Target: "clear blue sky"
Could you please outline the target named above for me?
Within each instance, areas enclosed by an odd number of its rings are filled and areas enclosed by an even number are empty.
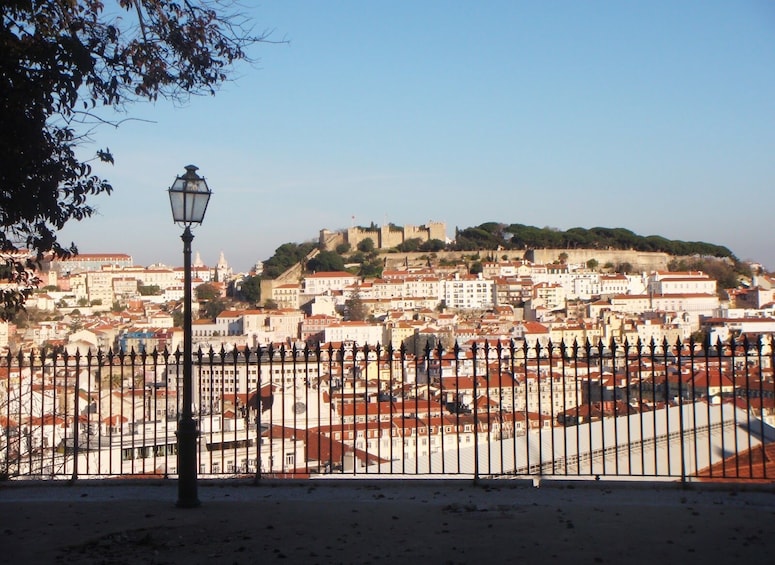
[[[119,130],[101,129],[94,138],[115,153],[116,165],[100,171],[114,183],[115,194],[94,201],[100,214],[63,231],[64,241],[74,240],[82,252],[126,252],[139,264],[182,264],[181,230],[172,223],[166,190],[189,162],[198,166],[214,192],[204,224],[196,230],[193,246],[207,265],[215,265],[221,250],[235,269],[245,271],[283,243],[316,240],[319,230],[374,223],[422,224],[430,220],[447,222],[448,232],[490,221],[554,227],[625,227],[639,234],[727,245],[740,259],[755,259],[774,269],[773,220],[775,209],[775,4],[768,1],[437,1],[329,1],[261,0],[247,8],[257,31],[274,30],[270,38],[290,43],[257,45],[252,52],[257,64],[239,66],[235,78],[214,97],[200,97],[181,109],[166,103],[135,105]]]

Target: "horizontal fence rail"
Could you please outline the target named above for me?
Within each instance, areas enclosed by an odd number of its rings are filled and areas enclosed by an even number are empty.
[[[720,343],[566,343],[483,340],[445,348],[428,344],[422,351],[350,343],[303,346],[290,345],[198,351],[193,358],[193,411],[199,427],[198,468],[200,476],[306,477],[425,476],[564,478],[642,478],[672,480],[772,480],[775,412],[772,335]],[[181,409],[184,358],[181,352],[43,351],[9,353],[0,360],[0,474],[2,478],[173,477],[177,474],[177,419]]]

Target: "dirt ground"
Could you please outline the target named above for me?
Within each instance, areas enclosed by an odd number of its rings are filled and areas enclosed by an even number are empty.
[[[0,485],[0,542],[5,563],[163,564],[340,563],[545,563],[740,563],[772,558],[775,547],[775,491],[768,488],[744,491],[731,486],[685,490],[675,486],[603,485],[581,486],[566,484],[536,488],[516,482],[496,481],[475,486],[469,481],[422,481],[269,483],[260,485],[200,482],[200,508],[176,508],[176,483],[148,484],[100,483],[65,485],[46,483]]]

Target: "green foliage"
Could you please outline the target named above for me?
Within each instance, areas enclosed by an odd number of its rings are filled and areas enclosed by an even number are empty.
[[[26,328],[31,324],[36,324],[46,319],[48,315],[36,308],[28,308],[16,309],[8,313],[6,319],[16,325],[20,329]]]
[[[475,261],[475,262],[471,264],[469,271],[470,274],[474,274],[475,275],[483,272],[483,266],[481,262],[479,261]]]
[[[291,267],[305,258],[316,246],[314,243],[308,242],[303,244],[289,243],[284,243],[275,250],[275,254],[264,263],[264,269],[262,275],[268,279],[275,279]]]
[[[596,270],[599,265],[599,263],[596,259],[592,258],[593,259],[589,259],[586,263],[587,268],[591,270]]]
[[[374,278],[381,277],[383,269],[383,262],[377,259],[363,263],[358,271],[358,275],[363,278]]]
[[[496,249],[503,245],[503,239],[498,233],[494,233],[483,228],[468,228],[458,231],[455,241],[452,247],[453,250],[462,251],[473,251],[481,249]],[[488,226],[491,224],[483,224],[483,226]]]
[[[447,247],[444,241],[437,239],[431,239],[424,242],[420,245],[420,251],[429,252],[436,252],[444,250]]]
[[[476,227],[457,230],[455,241],[450,248],[454,250],[463,251],[481,249],[540,249],[544,248],[569,249],[617,249],[643,251],[663,252],[673,255],[693,255],[735,258],[727,247],[701,242],[686,242],[668,239],[658,236],[640,236],[627,229],[598,227],[587,229],[575,227],[563,232],[555,228],[547,227],[541,228],[519,224],[506,225],[488,222]]]
[[[357,244],[357,249],[362,252],[367,254],[372,253],[375,249],[375,244],[372,238],[366,238],[362,240]]]
[[[194,290],[197,299],[201,301],[212,301],[220,296],[219,290],[213,285],[209,283],[204,283],[197,286]]]
[[[141,296],[149,296],[153,295],[155,296],[163,294],[161,288],[157,285],[138,285],[138,291]]]
[[[247,58],[246,47],[265,38],[251,36],[242,26],[245,17],[239,12],[225,13],[226,4],[214,5],[208,1],[172,2],[165,0],[122,1],[106,4],[93,0],[19,2],[15,0],[0,3],[0,61],[2,124],[0,131],[0,251],[30,250],[30,259],[12,259],[13,268],[0,278],[11,284],[0,289],[0,316],[22,305],[38,282],[33,273],[44,254],[51,253],[61,258],[78,252],[74,244],[62,246],[57,233],[70,222],[82,220],[94,215],[93,198],[113,192],[110,182],[93,174],[91,160],[112,163],[114,159],[109,149],[98,149],[94,157],[81,158],[99,124],[106,123],[115,109],[125,110],[132,102],[168,99],[182,104],[190,95],[211,94],[228,78],[227,70],[234,63]]]
[[[349,257],[348,260],[349,263],[358,263],[362,264],[367,261],[366,255],[361,252],[356,252]]]
[[[311,272],[328,272],[343,271],[345,268],[343,258],[335,252],[327,251],[322,251],[307,262],[307,270]]]
[[[734,261],[712,258],[694,258],[688,259],[673,260],[668,265],[669,271],[701,271],[718,282],[718,290],[720,294],[726,289],[736,288],[739,284],[740,277],[749,277],[752,275],[750,266],[735,260]]]
[[[344,255],[350,251],[351,247],[350,243],[346,242],[345,242],[338,244],[335,249],[336,253],[340,255]]]
[[[226,310],[228,304],[222,299],[216,299],[208,300],[202,307],[200,311],[200,317],[208,319],[215,320],[219,314]]]
[[[401,252],[414,252],[419,251],[423,242],[418,238],[411,238],[404,241],[395,247]]]
[[[345,302],[344,316],[345,320],[352,321],[362,321],[366,319],[369,313],[367,308],[363,301],[358,288],[356,288],[351,294]]]
[[[249,276],[242,280],[241,289],[241,298],[248,302],[255,303],[260,302],[261,296],[261,276]]]

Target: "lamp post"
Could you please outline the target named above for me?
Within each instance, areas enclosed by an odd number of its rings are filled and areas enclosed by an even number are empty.
[[[190,226],[202,223],[211,193],[204,178],[198,175],[196,166],[188,165],[183,176],[178,176],[168,191],[174,222],[185,227],[181,238],[184,244],[184,339],[183,366],[183,391],[182,410],[178,420],[177,440],[178,448],[177,460],[178,464],[178,499],[176,505],[182,508],[191,508],[200,506],[197,491],[197,439],[199,432],[192,413],[193,395],[192,313],[191,244],[193,237]]]

